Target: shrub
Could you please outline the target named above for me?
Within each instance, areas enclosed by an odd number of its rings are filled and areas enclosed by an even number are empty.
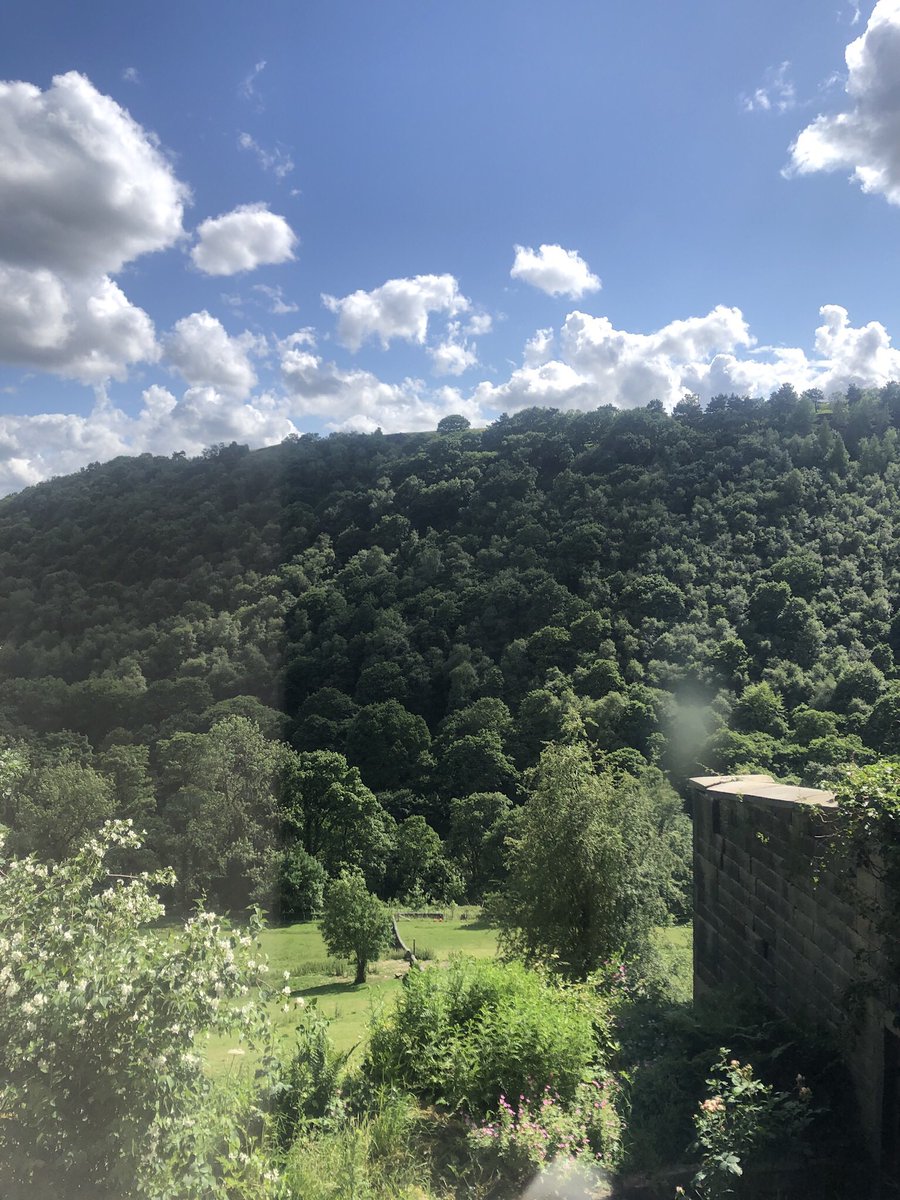
[[[113,822],[69,859],[57,864],[8,859],[0,849],[0,1107],[0,1173],[9,1194],[45,1195],[98,1194],[107,1186],[118,1196],[140,1195],[143,1199],[219,1196],[225,1159],[248,1148],[232,1110],[218,1108],[194,1043],[203,1030],[239,1030],[242,1036],[263,1031],[264,1008],[248,1002],[232,1003],[260,984],[266,966],[252,958],[256,928],[241,935],[212,913],[202,912],[167,934],[152,928],[164,913],[153,888],[173,882],[168,872],[113,879],[108,874],[107,857],[140,845],[127,823]]]
[[[394,1009],[374,1022],[365,1071],[372,1083],[407,1089],[425,1102],[440,1103],[476,1116],[498,1111],[499,1097],[539,1093],[548,1083],[565,1103],[571,1101],[595,1057],[598,1025],[607,1031],[608,1019],[605,1007],[592,990],[568,987],[517,964],[486,963],[455,958],[447,971],[410,972]]]

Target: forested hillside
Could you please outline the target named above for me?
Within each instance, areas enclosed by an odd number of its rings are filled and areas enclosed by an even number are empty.
[[[501,843],[523,794],[523,777],[548,742],[586,743],[598,766],[644,778],[663,795],[662,770],[677,787],[689,771],[755,768],[817,782],[845,761],[864,762],[897,748],[900,693],[894,654],[900,647],[900,386],[835,399],[781,389],[768,403],[732,397],[631,410],[527,411],[477,431],[450,417],[435,434],[302,436],[261,452],[220,445],[198,458],[122,458],[27,490],[0,503],[0,726],[18,782],[2,816],[21,848],[62,855],[90,823],[114,813],[143,821],[155,850],[194,890],[266,873],[273,838],[293,844],[298,909],[311,875],[357,861],[385,895],[480,895],[497,882]],[[675,830],[678,804],[659,800]]]

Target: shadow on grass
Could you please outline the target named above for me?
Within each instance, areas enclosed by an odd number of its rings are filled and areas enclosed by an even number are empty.
[[[291,994],[305,998],[347,995],[357,993],[366,988],[369,984],[357,984],[350,981],[321,984],[307,988],[295,989]]]
[[[481,931],[494,929],[498,928],[495,923],[481,916],[462,923],[457,927],[461,930],[477,930]]]

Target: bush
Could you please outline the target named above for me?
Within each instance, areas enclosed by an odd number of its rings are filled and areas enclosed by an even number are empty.
[[[114,821],[68,860],[55,864],[9,859],[0,849],[0,1107],[0,1173],[7,1195],[49,1195],[102,1194],[105,1186],[118,1197],[140,1195],[145,1200],[224,1196],[225,1161],[248,1146],[233,1109],[219,1107],[194,1044],[204,1030],[239,1030],[242,1036],[263,1031],[263,1006],[231,1003],[261,983],[265,965],[251,959],[256,927],[241,935],[212,913],[202,912],[166,935],[153,927],[165,912],[153,888],[173,882],[168,872],[113,879],[108,873],[107,857],[140,846],[128,824]]]
[[[589,989],[566,987],[518,964],[502,964],[455,958],[447,971],[409,972],[394,1010],[375,1021],[364,1071],[375,1085],[405,1088],[425,1103],[436,1103],[477,1116],[498,1112],[501,1096],[535,1095],[549,1085],[565,1104],[572,1100],[595,1059],[598,1027],[608,1035],[608,1016],[604,1003]]]

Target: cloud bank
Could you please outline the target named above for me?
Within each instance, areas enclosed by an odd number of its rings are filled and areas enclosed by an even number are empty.
[[[236,440],[255,446],[268,445],[315,422],[327,429],[394,432],[432,429],[448,413],[461,413],[477,424],[534,405],[587,410],[607,403],[630,409],[659,398],[669,409],[688,392],[706,401],[718,394],[766,396],[786,382],[801,390],[818,386],[825,394],[855,386],[878,386],[900,377],[900,354],[881,322],[853,327],[847,310],[835,304],[822,307],[811,354],[798,347],[758,347],[740,308],[717,306],[704,316],[675,320],[648,334],[617,329],[609,319],[574,309],[557,328],[539,329],[525,344],[522,363],[502,383],[483,381],[470,388],[434,386],[412,377],[389,383],[368,370],[344,367],[317,353],[314,332],[304,327],[278,344],[278,384],[258,394],[254,360],[269,350],[263,340],[246,332],[234,338],[205,310],[181,319],[163,341],[166,356],[189,384],[180,398],[159,384],[145,389],[138,415],[130,417],[102,397],[90,415],[48,414],[0,418],[0,492],[15,490],[44,478],[123,453],[187,451],[192,454],[215,442]],[[433,358],[445,352],[441,342],[430,350]]]

